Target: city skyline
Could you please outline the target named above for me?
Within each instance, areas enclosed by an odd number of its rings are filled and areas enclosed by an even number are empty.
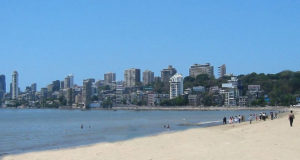
[[[298,29],[300,25],[299,18],[300,7],[299,2],[293,1],[285,2],[263,1],[239,2],[206,2],[190,1],[186,2],[174,1],[128,1],[124,2],[120,1],[111,2],[107,1],[83,1],[79,2],[67,1],[34,1],[18,2],[9,1],[0,3],[0,33],[2,38],[0,38],[1,74],[6,75],[6,88],[8,88],[12,71],[17,70],[19,74],[19,85],[22,90],[33,83],[37,83],[38,88],[45,87],[54,80],[61,80],[71,73],[75,75],[74,83],[82,86],[82,81],[88,78],[103,79],[104,73],[111,72],[116,73],[117,80],[123,80],[123,70],[130,68],[138,68],[142,71],[148,69],[154,72],[155,76],[160,75],[160,70],[172,64],[182,76],[188,76],[189,67],[195,63],[204,64],[208,62],[214,66],[214,72],[218,74],[217,67],[226,64],[227,73],[240,74],[247,74],[252,72],[263,73],[275,73],[285,70],[299,71],[299,62],[300,56],[299,33]]]
[[[28,87],[34,84],[35,84],[37,89],[39,90],[46,87],[52,83],[56,81],[63,82],[61,83],[68,81],[67,79],[71,76],[72,78],[71,82],[68,82],[72,84],[71,86],[77,85],[79,86],[83,86],[84,81],[88,79],[93,79],[96,77],[92,77],[86,78],[88,77],[83,78],[81,82],[80,80],[79,83],[75,83],[79,80],[75,81],[75,77],[73,73],[70,74],[68,74],[61,78],[57,79],[53,79],[46,82],[44,86],[38,86],[36,81],[28,82],[28,85],[26,82],[26,86],[21,86],[19,80],[18,81],[18,87],[20,91],[24,91],[26,87]],[[127,70],[134,69],[134,68],[128,68],[122,71],[124,72],[118,77],[122,77],[117,79],[118,75],[114,72],[107,72],[103,73],[102,78],[98,78],[94,79],[97,81],[100,80],[107,84],[105,81],[105,76],[108,74],[114,74],[114,79],[116,77],[116,81],[120,81],[125,82],[124,74]],[[6,83],[6,88],[10,89],[11,88],[11,84],[13,80],[14,79],[8,77],[12,77],[15,73],[16,72],[18,72],[18,78],[20,73],[16,70],[14,70],[10,75],[2,74],[0,74],[2,76],[4,76],[4,80]],[[217,72],[218,73],[213,73],[213,75],[217,80],[217,78],[221,78],[218,72],[219,72],[219,68],[225,66],[225,75],[232,76],[245,75],[247,74],[240,74],[228,73],[225,64],[221,64],[223,65],[218,66],[213,70]],[[148,71],[152,71],[148,69],[142,70],[139,68],[135,68],[138,69],[140,73],[139,79],[140,77],[140,82],[143,83],[144,81],[144,77],[143,72]],[[154,72],[154,76],[161,78],[162,71],[166,70],[167,67],[161,69],[158,73]],[[184,77],[185,77],[189,76],[194,77],[190,75],[192,73],[187,73],[186,75],[182,74],[182,72],[177,72]],[[191,67],[194,67],[196,65],[201,65],[203,64],[196,64],[197,63],[190,65],[190,66],[187,70],[190,72]],[[263,73],[266,74],[277,74],[275,73]],[[210,73],[203,73],[201,74],[206,74],[210,75]],[[249,72],[251,73],[255,73],[259,74],[260,73],[254,72]],[[174,67],[171,65],[167,66],[170,67]],[[69,87],[62,87],[65,88],[71,88]],[[205,65],[209,64],[207,63],[203,65]],[[212,65],[212,67],[216,67],[214,66]],[[281,71],[285,71],[287,70],[283,70]],[[7,91],[8,93],[11,91]]]

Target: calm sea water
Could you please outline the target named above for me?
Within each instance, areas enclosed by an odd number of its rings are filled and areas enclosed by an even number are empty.
[[[217,125],[222,122],[213,122],[198,126],[183,126],[179,124],[190,124],[202,122],[221,121],[223,116],[242,115],[248,115],[251,113],[259,113],[262,111],[251,111],[247,110],[239,111],[117,111],[95,110],[84,111],[76,110],[41,109],[0,109],[0,155],[11,153],[26,152],[36,150],[40,150],[67,147],[102,142],[110,142],[130,139],[132,138],[157,134],[163,132],[169,132],[187,129],[194,127],[206,127],[212,125]],[[162,128],[165,124],[170,124],[170,129]],[[80,128],[83,124],[83,129]]]

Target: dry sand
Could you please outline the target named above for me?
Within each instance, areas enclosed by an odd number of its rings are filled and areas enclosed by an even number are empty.
[[[290,127],[288,120],[286,115],[279,119],[262,122],[256,122],[250,125],[246,122],[235,126],[231,125],[211,127],[209,128],[193,129],[171,133],[165,133],[155,136],[139,138],[115,143],[102,143],[83,147],[55,150],[28,153],[17,155],[9,155],[3,158],[5,160],[203,160],[252,160],[256,159],[267,160],[300,160],[300,119],[299,114],[295,113],[296,118],[294,122],[294,127]]]

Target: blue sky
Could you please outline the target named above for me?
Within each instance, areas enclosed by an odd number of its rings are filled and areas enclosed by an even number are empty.
[[[222,64],[226,64],[228,73],[245,74],[253,72],[276,73],[285,70],[299,71],[300,65],[300,0],[218,0],[212,1],[190,0],[153,0],[149,1],[137,0],[62,0],[53,0],[49,1],[31,0],[22,1],[16,0],[2,0],[0,4],[0,55],[1,61],[0,73],[7,76],[7,86],[10,82],[13,70],[19,71],[21,89],[34,82],[38,83],[38,88],[44,87],[52,81],[58,79],[62,80],[68,73],[73,73],[75,77],[75,83],[82,85],[82,80],[91,77],[102,80],[105,72],[116,72],[118,81],[123,79],[123,70],[133,67],[143,70],[148,69],[154,71],[156,76],[160,74],[160,70],[171,64],[184,76],[188,75],[189,66],[195,63],[204,63],[209,62],[216,67]]]

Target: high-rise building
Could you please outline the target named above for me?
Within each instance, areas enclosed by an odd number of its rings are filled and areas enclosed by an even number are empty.
[[[104,76],[104,83],[107,84],[111,84],[111,83],[116,81],[116,74],[111,72],[107,73],[105,73]]]
[[[15,70],[12,75],[12,99],[17,99],[19,94],[19,90],[18,83],[19,79],[17,70],[16,72]]]
[[[71,74],[67,76],[64,80],[64,89],[71,88],[73,88],[74,82],[74,76]]]
[[[53,91],[59,91],[60,89],[60,80],[57,80],[52,82],[53,86]]]
[[[150,83],[154,82],[154,72],[153,72],[149,70],[145,70],[143,73],[143,84],[145,85],[152,84]]]
[[[72,88],[68,88],[67,90],[66,88],[66,98],[67,104],[68,106],[72,106],[73,102],[73,89]]]
[[[224,64],[218,67],[219,78],[222,78],[225,74],[226,76],[226,65]]]
[[[183,95],[183,77],[182,75],[177,73],[178,74],[176,74],[170,78],[170,99],[176,98],[177,97],[181,95]]]
[[[92,86],[95,81],[94,79],[88,79],[83,81],[82,96],[82,100],[84,104],[84,107],[87,108],[88,108],[91,102],[92,92]]]
[[[168,84],[171,77],[177,73],[177,70],[176,69],[171,66],[173,65],[169,65],[167,69],[163,69],[161,72],[161,81],[166,84]]]
[[[31,85],[31,90],[34,94],[37,90],[37,85],[38,84],[34,83],[32,84]]]
[[[61,81],[60,84],[60,89],[64,89],[64,81]]]
[[[40,100],[43,101],[47,99],[48,93],[48,88],[41,88],[40,96]]]
[[[70,88],[70,77],[68,75],[64,80],[64,89]]]
[[[6,82],[5,75],[0,75],[0,91],[3,91],[3,93],[6,93]]]
[[[209,64],[211,63],[207,63],[203,65],[199,64],[195,64],[190,67],[189,72],[189,76],[196,78],[197,76],[202,74],[206,74],[210,77],[214,77],[214,67]]]
[[[54,84],[49,84],[47,87],[48,92],[50,93],[54,92]]]
[[[140,84],[140,69],[130,68],[132,69],[125,70],[124,74],[125,86],[126,87],[134,87],[138,85],[139,82]]]
[[[73,88],[74,86],[74,76],[75,75],[71,74],[67,76],[71,77],[70,78],[70,87],[68,88]]]

